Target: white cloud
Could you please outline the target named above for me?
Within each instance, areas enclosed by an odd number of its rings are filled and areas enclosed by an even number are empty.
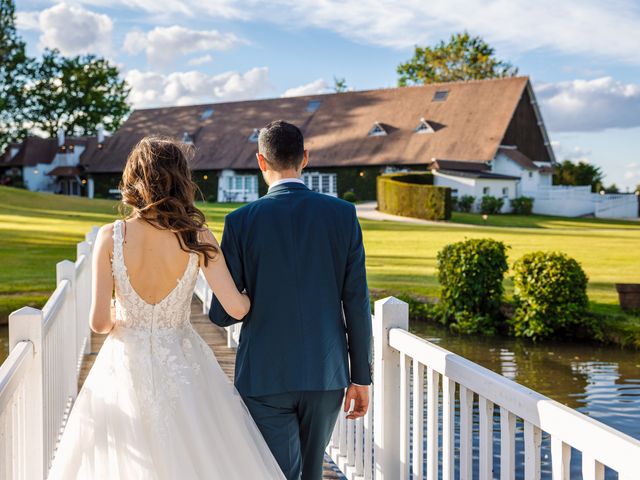
[[[588,80],[577,80],[555,83],[540,84],[535,86],[535,90],[542,107],[542,113],[549,130],[557,132],[576,131],[595,131],[611,128],[631,128],[640,126],[640,84],[627,84],[617,81],[610,77],[603,77],[598,79]]]
[[[571,148],[566,148],[561,142],[557,141],[552,141],[551,144],[555,153],[556,157],[558,161],[569,160],[574,162],[578,162],[591,163],[592,152],[591,150],[587,150],[581,147],[575,146]]]
[[[541,49],[558,52],[610,59],[636,65],[640,65],[640,11],[636,0],[612,0],[605,2],[598,0],[539,0],[535,2],[528,0],[431,0],[335,0],[272,0],[268,3],[255,0],[220,0],[205,2],[190,0],[78,0],[88,4],[111,5],[118,4],[129,9],[140,10],[157,15],[182,15],[189,17],[229,18],[264,21],[298,28],[315,27],[333,31],[357,42],[395,48],[409,48],[416,44],[432,43],[448,36],[453,32],[465,30],[481,35],[502,51],[517,53]]]
[[[193,66],[201,65],[206,63],[210,63],[213,59],[213,57],[209,54],[205,54],[205,55],[190,59],[188,62],[188,65]]]
[[[39,48],[58,48],[63,54],[72,55],[86,53],[110,54],[111,50],[111,38],[113,27],[113,22],[109,16],[87,10],[80,6],[70,5],[62,2],[40,12],[19,12],[17,16],[17,24],[19,28],[40,31]]]
[[[635,162],[631,162],[626,166],[626,170],[624,175],[625,179],[631,182],[639,182],[638,184],[640,185],[640,164]]]
[[[215,75],[208,75],[198,71],[177,72],[166,74],[154,72],[144,72],[137,70],[130,70],[125,77],[132,89],[129,99],[136,108],[156,106],[165,106],[186,105],[218,101],[226,101],[251,99],[273,88],[269,81],[269,72],[267,67],[255,67],[243,73],[231,71]]]
[[[281,97],[290,97],[319,94],[332,92],[327,83],[324,79],[321,78],[306,84],[296,87],[291,88],[282,93]]]
[[[127,52],[135,54],[144,51],[149,62],[156,66],[169,64],[178,56],[200,51],[215,50],[227,50],[239,44],[247,42],[230,33],[222,33],[215,30],[202,31],[189,29],[178,25],[166,27],[157,27],[148,32],[132,31],[127,34],[124,41],[124,48]]]

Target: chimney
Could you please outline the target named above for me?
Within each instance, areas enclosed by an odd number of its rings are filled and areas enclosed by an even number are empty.
[[[57,132],[58,143],[58,147],[62,147],[65,143],[65,133],[63,128],[61,127],[60,127]]]
[[[104,142],[104,129],[102,124],[99,124],[97,127],[97,141],[99,144],[103,144]]]

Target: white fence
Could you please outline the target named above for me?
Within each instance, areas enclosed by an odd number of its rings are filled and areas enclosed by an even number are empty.
[[[537,214],[573,217],[591,215],[601,218],[638,218],[638,197],[633,194],[607,194],[591,193],[591,186],[553,186],[545,187],[539,186],[536,191],[523,192],[524,196],[534,197],[533,213]]]
[[[408,332],[408,304],[390,297],[376,302],[374,317],[374,378],[371,407],[364,418],[349,422],[341,413],[326,451],[349,480],[444,479],[514,480],[518,471],[525,480],[540,480],[543,466],[551,473],[553,480],[568,480],[575,477],[570,470],[572,450],[580,453],[582,480],[604,480],[605,466],[617,472],[620,480],[640,479],[640,442],[597,421]],[[203,310],[208,310],[211,295],[203,276],[199,282],[198,296],[203,301]],[[543,464],[541,449],[543,433],[550,438],[551,460]],[[229,345],[237,345],[238,324],[227,329]],[[523,438],[524,455],[516,451],[516,439],[518,430]],[[494,422],[494,414],[499,413],[499,419]]]
[[[56,264],[57,287],[41,311],[27,306],[12,313],[9,318],[10,355],[0,367],[0,479],[30,480],[45,478],[68,414],[77,394],[78,375],[83,355],[90,350],[89,310],[91,303],[91,251],[98,230],[94,228],[77,247],[77,260],[73,262],[65,260]]]

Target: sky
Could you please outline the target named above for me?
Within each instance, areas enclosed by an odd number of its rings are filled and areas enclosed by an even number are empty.
[[[37,56],[46,48],[57,48],[67,55],[92,53],[106,57],[117,65],[132,88],[130,100],[135,108],[181,105],[331,92],[335,77],[344,78],[350,89],[360,90],[393,87],[397,84],[396,65],[411,58],[415,45],[431,45],[462,30],[480,36],[496,49],[497,58],[509,61],[531,79],[558,160],[588,161],[603,168],[606,184],[616,183],[624,191],[633,191],[640,182],[640,0],[393,0],[241,0],[82,0],[62,2],[52,0],[16,0],[18,27],[31,55]]]

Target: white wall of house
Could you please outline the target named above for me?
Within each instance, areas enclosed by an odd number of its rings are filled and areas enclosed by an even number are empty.
[[[254,174],[239,174],[232,170],[227,169],[221,172],[218,181],[218,202],[224,203],[229,202],[250,202],[258,199],[258,177]]]
[[[22,167],[23,173],[23,179],[28,189],[32,191],[41,191],[56,192],[58,189],[55,178],[48,176],[47,173],[59,166],[77,166],[80,161],[80,156],[84,150],[84,145],[76,145],[73,151],[63,152],[57,153],[50,164],[39,163],[34,166],[26,167]]]
[[[510,200],[516,198],[518,181],[509,179],[496,179],[474,178],[460,177],[441,173],[437,171],[433,171],[434,177],[434,185],[448,187],[452,189],[452,197],[459,197],[469,194],[475,198],[474,210],[478,210],[482,196],[488,195],[504,199],[503,212],[510,212]]]
[[[531,196],[526,193],[534,191],[540,186],[551,186],[552,182],[552,173],[540,172],[536,170],[528,170],[523,168],[503,153],[500,151],[492,162],[492,173],[520,177],[517,196]]]
[[[27,188],[32,191],[48,191],[53,192],[55,187],[55,180],[46,174],[55,168],[55,165],[51,164],[36,164],[35,166],[23,167],[23,180]]]

